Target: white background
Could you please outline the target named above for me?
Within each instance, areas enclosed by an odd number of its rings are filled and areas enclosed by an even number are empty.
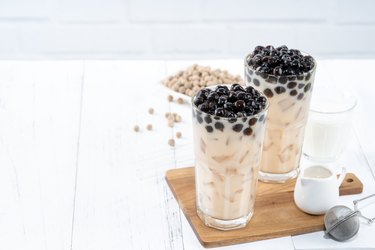
[[[256,45],[263,44],[286,45],[306,51],[319,58],[362,58],[375,56],[375,1],[367,0],[288,0],[284,1],[272,0],[255,1],[251,0],[141,0],[0,0],[0,59],[88,58],[123,59],[164,59],[241,58]]]

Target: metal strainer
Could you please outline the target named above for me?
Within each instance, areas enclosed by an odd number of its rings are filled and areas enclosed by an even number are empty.
[[[375,218],[370,219],[362,215],[358,208],[358,203],[364,200],[375,196],[373,193],[372,195],[353,201],[354,205],[354,211],[348,207],[340,205],[341,206],[335,206],[328,210],[324,217],[324,221],[326,229],[325,234],[328,235],[334,239],[340,241],[344,241],[349,239],[355,236],[358,232],[360,224],[359,217],[360,217],[366,220],[368,224],[370,224],[375,221]]]

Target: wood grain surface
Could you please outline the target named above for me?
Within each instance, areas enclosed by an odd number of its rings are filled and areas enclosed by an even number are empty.
[[[307,214],[298,209],[295,204],[293,198],[293,192],[295,184],[295,179],[283,184],[274,184],[259,182],[258,187],[254,214],[249,223],[245,228],[228,231],[222,231],[205,226],[196,214],[195,195],[195,176],[193,166],[187,168],[175,169],[167,171],[166,175],[166,179],[176,199],[201,243],[205,247],[214,247],[241,243],[267,239],[291,235],[296,235],[323,230],[324,225],[323,220],[323,215],[317,216]],[[348,173],[340,187],[340,195],[356,194],[362,192],[363,186],[360,180],[352,173]]]

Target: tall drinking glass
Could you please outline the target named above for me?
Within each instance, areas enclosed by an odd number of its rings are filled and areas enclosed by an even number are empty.
[[[263,144],[268,103],[264,107],[259,113],[252,115],[234,118],[222,117],[202,111],[194,103],[196,96],[192,97],[193,131],[195,158],[196,205],[198,215],[204,223],[208,226],[223,230],[227,230],[244,227],[253,215],[259,169]]]
[[[259,179],[268,182],[284,182],[297,176],[299,170],[299,166],[303,143],[305,127],[309,112],[309,108],[316,67],[316,62],[314,59],[314,66],[309,72],[305,72],[297,75],[278,75],[262,73],[247,64],[250,59],[250,54],[245,59],[245,77],[246,85],[252,86],[267,96],[270,104],[264,145]]]

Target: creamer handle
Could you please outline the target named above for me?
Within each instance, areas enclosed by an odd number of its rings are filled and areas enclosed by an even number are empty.
[[[338,178],[338,187],[339,187],[345,178],[346,176],[347,171],[345,167],[343,167],[340,175]]]

